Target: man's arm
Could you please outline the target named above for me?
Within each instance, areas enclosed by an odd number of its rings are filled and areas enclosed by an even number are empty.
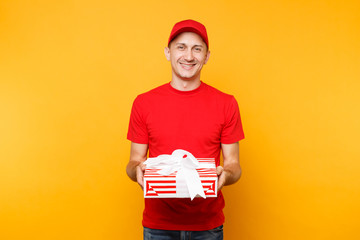
[[[223,186],[233,184],[239,180],[241,175],[241,169],[239,161],[239,142],[235,142],[237,143],[227,144],[221,144],[222,151],[223,157],[224,167],[220,166],[217,167],[217,173],[219,177],[218,182],[218,192]]]
[[[131,145],[130,159],[126,169],[127,174],[133,181],[138,182],[142,189],[143,187],[143,177],[145,169],[145,165],[143,163],[147,158],[148,144],[140,144],[132,142]]]

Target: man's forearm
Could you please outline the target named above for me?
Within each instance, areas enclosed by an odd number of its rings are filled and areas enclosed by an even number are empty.
[[[130,179],[136,182],[137,180],[138,182],[137,171],[138,166],[142,167],[142,163],[146,160],[147,156],[147,152],[148,146],[147,144],[141,144],[133,143],[132,141],[131,146],[130,159],[126,168],[127,175],[128,175]]]
[[[129,162],[126,169],[127,174],[131,180],[135,181],[136,183],[137,179],[136,175],[136,171],[137,165],[138,167],[141,163],[141,161],[137,161],[134,160],[130,161]]]
[[[222,144],[222,149],[224,166],[219,170],[218,174],[221,174],[219,180],[221,180],[219,188],[221,189],[223,185],[229,185],[233,184],[239,180],[241,175],[241,169],[239,161],[239,144],[237,141],[236,143],[230,144]]]
[[[237,163],[231,163],[224,166],[225,177],[225,181],[224,185],[230,185],[235,183],[240,179],[242,171],[240,165]]]

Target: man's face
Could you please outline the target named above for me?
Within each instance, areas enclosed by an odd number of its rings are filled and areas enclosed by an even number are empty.
[[[200,78],[200,73],[203,66],[208,60],[210,53],[208,50],[206,45],[202,39],[198,34],[191,32],[185,32],[178,35],[170,44],[170,46],[165,48],[165,53],[166,57],[171,63],[173,73],[173,77],[176,77],[182,80],[192,80]]]

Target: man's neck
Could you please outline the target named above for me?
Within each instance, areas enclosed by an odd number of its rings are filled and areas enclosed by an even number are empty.
[[[190,91],[198,88],[201,84],[200,78],[191,80],[184,80],[176,78],[172,78],[172,79],[171,83],[170,83],[172,87],[180,91]]]

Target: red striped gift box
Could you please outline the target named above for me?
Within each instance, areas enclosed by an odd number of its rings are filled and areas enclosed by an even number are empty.
[[[156,168],[152,168],[150,169],[146,169],[144,175],[144,198],[190,198],[190,194],[186,191],[177,191],[177,189],[182,188],[188,188],[185,184],[178,185],[176,179],[176,172],[170,174],[165,176],[156,172],[162,169]],[[215,160],[214,158],[197,158],[200,167],[196,168],[199,175],[204,192],[206,197],[217,197],[217,182],[218,178],[216,173]],[[178,193],[181,192],[181,194]]]

